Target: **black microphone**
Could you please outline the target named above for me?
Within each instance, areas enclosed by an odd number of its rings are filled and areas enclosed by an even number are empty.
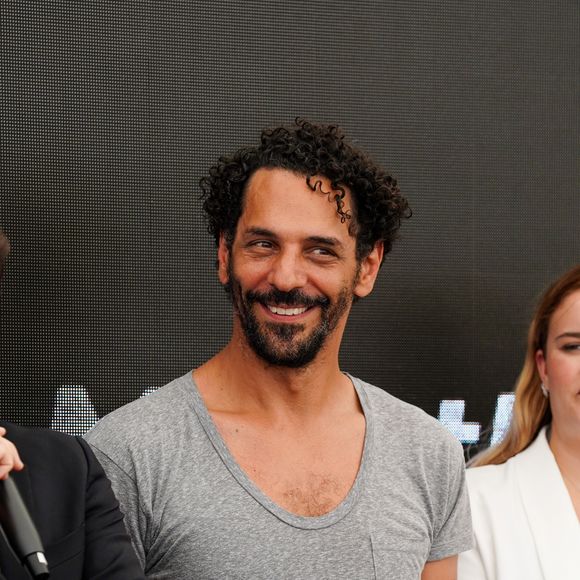
[[[13,480],[9,477],[5,480],[0,480],[0,526],[10,547],[23,565],[30,573],[34,579],[44,579],[49,578],[49,571],[40,537],[18,490]]]

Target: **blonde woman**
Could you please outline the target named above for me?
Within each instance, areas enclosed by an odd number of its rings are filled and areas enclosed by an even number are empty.
[[[525,362],[515,389],[515,400],[510,428],[501,442],[475,458],[467,474],[476,544],[474,549],[459,556],[459,580],[580,580],[580,265],[566,273],[547,290],[540,302],[529,330]]]

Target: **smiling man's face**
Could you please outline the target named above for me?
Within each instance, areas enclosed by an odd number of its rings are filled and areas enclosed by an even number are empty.
[[[230,250],[222,238],[219,251],[220,281],[229,287],[236,314],[234,328],[260,358],[273,365],[296,368],[308,365],[324,347],[333,344],[337,352],[354,295],[365,295],[371,290],[358,283],[361,264],[356,261],[356,239],[349,234],[348,224],[341,221],[334,198],[310,189],[305,177],[282,169],[260,169],[251,178],[247,187],[243,212],[238,223],[235,237]],[[344,209],[352,212],[350,194],[346,193]],[[331,191],[329,180],[323,179],[323,191]]]
[[[270,365],[298,368],[306,366],[313,361],[351,305],[351,289],[343,288],[333,303],[327,295],[310,296],[297,289],[286,292],[274,288],[264,292],[248,290],[244,292],[241,281],[233,272],[233,262],[230,262],[231,293],[236,313],[247,342],[258,356]],[[312,316],[308,312],[317,310],[316,320],[307,326],[307,319]],[[303,314],[306,318],[301,322]]]

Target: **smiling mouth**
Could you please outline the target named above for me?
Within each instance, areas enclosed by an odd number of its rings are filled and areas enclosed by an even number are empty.
[[[275,314],[286,316],[293,316],[301,314],[308,310],[308,307],[300,307],[286,308],[278,306],[267,305],[268,310]]]

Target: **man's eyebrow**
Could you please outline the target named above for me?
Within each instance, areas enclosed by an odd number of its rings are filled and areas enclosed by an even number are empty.
[[[337,238],[333,237],[314,236],[307,237],[308,241],[325,245],[332,247],[336,247],[341,249],[344,248],[344,244]]]
[[[261,236],[273,238],[277,235],[272,231],[265,228],[255,227],[250,227],[244,231],[244,235],[249,236],[255,235],[256,236]]]
[[[344,248],[344,244],[336,237],[319,236],[308,236],[307,241],[314,243],[322,244],[331,247]],[[248,236],[262,236],[271,238],[275,238],[278,236],[274,232],[268,229],[259,227],[250,227],[245,230],[243,235]]]
[[[565,332],[556,337],[555,341],[556,340],[563,338],[576,338],[580,339],[580,332]]]

